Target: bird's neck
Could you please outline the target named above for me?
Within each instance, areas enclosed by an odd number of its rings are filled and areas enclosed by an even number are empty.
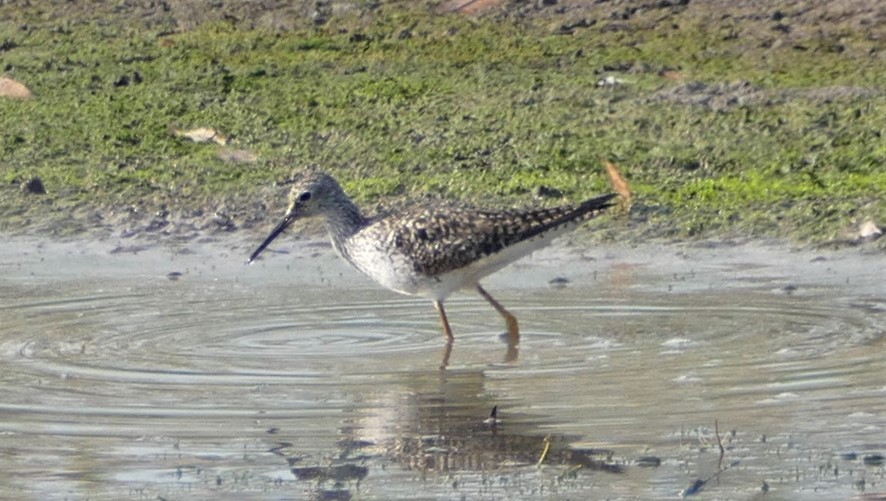
[[[368,221],[361,213],[358,207],[351,200],[345,200],[337,206],[335,210],[326,214],[326,226],[331,238],[333,245],[339,253],[343,253],[345,249],[347,240],[365,226]]]

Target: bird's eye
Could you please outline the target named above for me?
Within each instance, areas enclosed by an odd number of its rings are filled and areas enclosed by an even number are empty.
[[[312,195],[310,192],[303,192],[299,197],[299,201],[302,202],[306,202],[310,200]]]

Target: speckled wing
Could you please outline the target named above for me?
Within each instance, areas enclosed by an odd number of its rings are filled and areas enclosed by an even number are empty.
[[[436,275],[461,268],[519,242],[540,236],[549,231],[567,224],[580,222],[595,217],[612,204],[607,203],[617,195],[611,194],[586,201],[580,205],[531,210],[510,210],[494,212],[467,207],[445,206],[408,211],[398,218],[394,240],[395,247],[412,261],[414,272],[426,275]]]

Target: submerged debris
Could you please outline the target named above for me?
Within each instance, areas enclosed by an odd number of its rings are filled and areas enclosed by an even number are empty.
[[[354,480],[358,481],[364,479],[368,474],[368,467],[351,464],[341,464],[343,465],[321,466],[299,467],[292,468],[291,472],[295,475],[298,480],[314,480],[323,481],[330,480],[338,482],[342,482]]]
[[[644,456],[637,459],[637,466],[644,467],[657,467],[661,466],[662,462],[661,458],[654,456]]]
[[[702,491],[705,486],[712,480],[717,478],[725,471],[740,464],[741,460],[736,460],[723,467],[708,477],[703,479],[696,479],[692,485],[681,491],[681,497],[688,497],[697,494]]]
[[[493,433],[496,433],[497,429],[497,425],[502,421],[498,417],[498,409],[496,404],[492,409],[490,413],[489,417],[484,420],[483,423],[489,425]]]
[[[548,285],[554,288],[565,288],[570,282],[568,278],[562,277],[556,277],[548,281]]]

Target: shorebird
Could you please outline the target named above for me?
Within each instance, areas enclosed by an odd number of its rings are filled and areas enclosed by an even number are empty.
[[[295,179],[290,194],[289,205],[282,219],[249,258],[250,264],[282,233],[298,218],[323,217],[334,249],[351,265],[386,288],[404,294],[431,298],[438,313],[449,348],[454,338],[444,307],[445,299],[457,290],[473,288],[505,319],[510,347],[519,342],[518,320],[479,284],[479,280],[542,247],[558,236],[575,228],[582,222],[602,213],[616,195],[610,194],[587,200],[580,204],[541,209],[492,211],[451,203],[430,203],[371,218],[365,216],[331,175],[315,170],[308,170]]]

